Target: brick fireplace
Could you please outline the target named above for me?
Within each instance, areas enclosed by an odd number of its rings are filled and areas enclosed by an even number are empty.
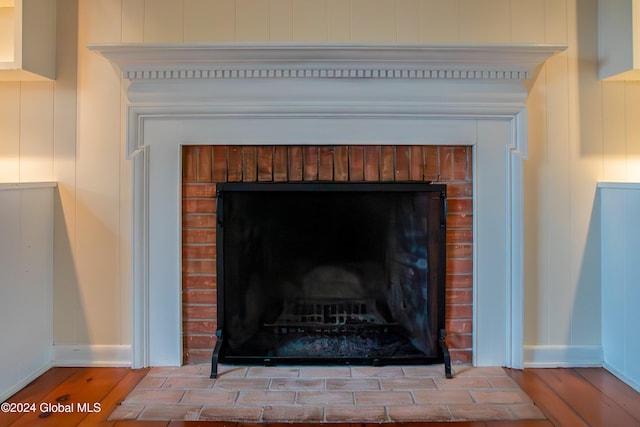
[[[205,358],[211,339],[214,293],[202,287],[213,280],[211,245],[189,245],[189,239],[212,232],[204,227],[214,217],[198,211],[211,202],[212,183],[224,169],[228,180],[319,179],[331,169],[321,166],[331,152],[333,179],[404,179],[432,179],[446,183],[452,196],[448,256],[448,326],[455,359],[481,366],[523,367],[522,165],[527,153],[527,82],[546,59],[565,48],[561,46],[529,45],[467,46],[321,44],[231,44],[201,45],[117,45],[91,46],[121,70],[127,97],[126,150],[132,161],[132,366],[172,366]],[[318,161],[299,164],[299,151]],[[377,168],[365,159],[378,156]],[[185,227],[194,231],[182,233],[183,218]]]
[[[209,362],[215,341],[217,307],[215,291],[216,277],[216,225],[215,182],[289,182],[340,181],[357,182],[425,181],[446,183],[448,196],[446,301],[448,342],[454,363],[470,363],[472,359],[472,262],[473,258],[472,183],[472,149],[467,146],[184,146],[182,153],[182,304],[183,336],[183,364]]]

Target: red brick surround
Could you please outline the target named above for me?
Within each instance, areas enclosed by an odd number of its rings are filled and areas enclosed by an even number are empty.
[[[184,363],[197,363],[209,361],[215,341],[216,319],[215,182],[290,181],[431,181],[447,184],[448,197],[447,235],[446,316],[447,337],[453,360],[467,363],[471,361],[472,332],[472,237],[472,148],[465,146],[183,146],[182,240],[182,303]]]

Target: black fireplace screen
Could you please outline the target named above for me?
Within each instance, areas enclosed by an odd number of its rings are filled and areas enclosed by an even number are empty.
[[[446,189],[444,185],[424,183],[222,183],[217,185],[217,246],[218,340],[214,352],[212,376],[215,376],[216,362],[262,364],[356,364],[439,363],[448,355],[444,341],[445,295],[445,245]]]

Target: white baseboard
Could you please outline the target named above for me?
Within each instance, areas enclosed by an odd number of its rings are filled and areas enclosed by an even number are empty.
[[[49,362],[20,380],[20,381],[7,390],[2,390],[0,393],[0,402],[3,402],[10,397],[19,391],[31,382],[44,373],[52,367],[52,362]]]
[[[524,345],[524,368],[531,368],[575,367],[603,367],[603,351],[602,346],[598,345],[573,346],[571,345],[552,345],[530,346]]]
[[[633,379],[628,376],[605,362],[603,365],[604,368],[615,376],[622,381],[640,393],[640,383],[637,379]]]
[[[53,350],[53,366],[60,366],[102,367],[131,367],[132,355],[131,345],[54,345]]]

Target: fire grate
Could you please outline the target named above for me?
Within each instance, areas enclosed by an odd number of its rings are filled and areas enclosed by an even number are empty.
[[[291,327],[299,331],[308,329],[319,330],[329,332],[337,328],[342,329],[352,327],[391,326],[376,309],[375,301],[370,299],[351,299],[347,300],[323,299],[304,299],[302,300],[285,300],[282,312],[274,323],[264,325],[271,327],[278,333],[289,333]]]

